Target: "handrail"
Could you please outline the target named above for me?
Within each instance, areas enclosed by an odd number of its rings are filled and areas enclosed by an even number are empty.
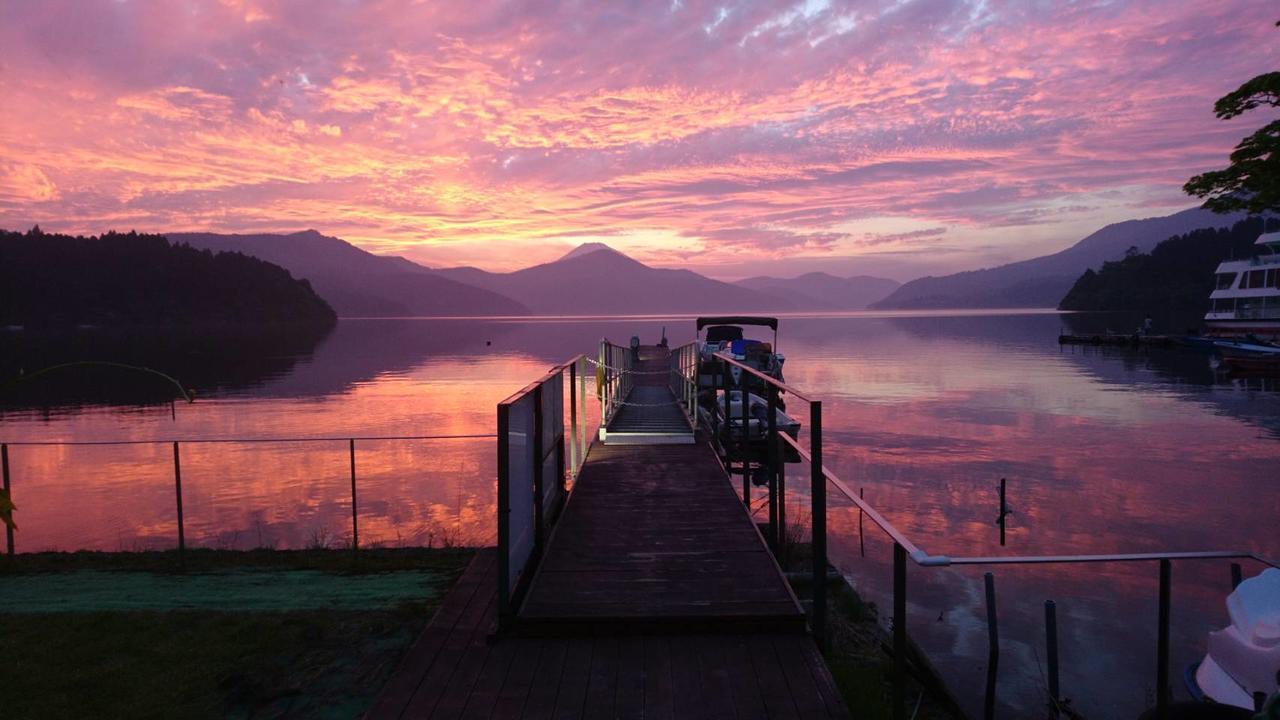
[[[479,434],[396,436],[364,436],[354,435],[340,436],[281,438],[182,438],[134,440],[66,441],[0,441],[0,444],[15,446],[113,446],[159,444],[167,445],[177,441],[183,444],[213,444],[217,443],[236,444],[317,442],[347,442],[352,440],[367,441],[436,440],[483,439],[498,437],[496,433]]]
[[[920,548],[865,500],[856,493],[829,469],[823,466],[823,476],[848,499],[856,505],[884,532],[907,551],[909,559],[923,567],[942,567],[956,565],[1029,564],[1153,561],[1167,559],[1251,559],[1272,567],[1280,568],[1280,562],[1251,551],[1233,550],[1192,551],[1032,556],[994,556],[952,557],[944,555],[931,555]],[[781,438],[798,452],[807,462],[811,455],[787,434],[780,434]]]
[[[737,360],[723,350],[714,354],[716,358],[726,362],[776,387],[780,390],[805,401],[814,401],[815,399],[799,390]]]

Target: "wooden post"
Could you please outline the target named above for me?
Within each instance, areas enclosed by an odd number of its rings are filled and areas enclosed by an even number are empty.
[[[907,647],[906,638],[906,552],[903,546],[895,541],[893,552],[893,672],[892,686],[893,716],[894,720],[906,720],[906,687],[905,680]]]
[[[1166,718],[1169,699],[1169,639],[1170,617],[1171,566],[1169,558],[1164,558],[1159,561],[1158,632],[1157,645],[1157,678],[1156,685],[1157,707],[1157,718]]]
[[[999,658],[999,640],[995,597],[994,578],[992,573],[988,572],[984,574],[989,647],[985,697],[984,702],[984,720],[992,720],[994,716],[995,692]]]
[[[1046,648],[1047,653],[1049,695],[1056,706],[1060,698],[1057,625],[1056,618],[1056,606],[1054,601],[1049,600],[1045,602]]]
[[[813,572],[813,619],[814,631],[820,647],[826,648],[826,587],[827,565],[826,520],[826,485],[822,459],[822,417],[820,401],[810,401],[811,509],[812,523],[811,540]]]
[[[178,545],[180,561],[185,563],[185,541],[184,518],[179,445],[178,440],[172,443],[175,485],[178,537]]]
[[[349,439],[350,480],[351,488],[352,522],[352,546],[353,552],[357,552],[359,547],[358,536],[358,516],[356,470],[356,461],[354,439]]]
[[[8,450],[7,444],[0,444],[0,468],[2,468],[3,488],[7,497],[12,501],[11,479]],[[8,556],[15,556],[15,544],[13,528],[6,524],[6,548]]]

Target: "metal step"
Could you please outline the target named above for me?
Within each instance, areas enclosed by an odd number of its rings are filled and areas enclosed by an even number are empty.
[[[693,430],[671,391],[663,386],[635,386],[630,392],[623,404],[606,427],[601,428],[599,436],[602,443],[619,445],[624,444],[639,445],[662,444],[690,444],[694,442]]]

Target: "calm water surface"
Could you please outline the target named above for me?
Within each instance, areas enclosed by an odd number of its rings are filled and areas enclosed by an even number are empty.
[[[1055,338],[1063,325],[1094,322],[1049,314],[1047,315],[783,317],[780,340],[790,383],[823,399],[827,464],[931,554],[976,555],[1247,549],[1280,556],[1280,397],[1268,383],[1216,376],[1208,356],[1184,351],[1059,348]],[[651,343],[664,326],[674,345],[693,338],[691,319],[519,321],[345,320],[313,349],[262,362],[260,373],[229,372],[191,405],[108,406],[8,407],[0,417],[0,441],[286,438],[493,433],[496,403],[575,352],[591,352],[602,335],[622,343],[633,333]],[[1157,567],[1145,564],[995,568],[1001,629],[1000,696],[1006,717],[1043,716],[1043,601],[1058,605],[1063,691],[1088,718],[1133,717],[1154,695]],[[187,543],[215,547],[336,545],[350,540],[350,470],[346,441],[323,442],[184,444],[181,453]],[[173,547],[176,533],[171,445],[10,446],[19,551]],[[359,441],[357,455],[361,544],[493,543],[495,442],[486,440]],[[980,715],[987,649],[982,570],[909,567],[910,628],[971,714]],[[1224,624],[1230,570],[1223,561],[1176,562],[1173,569],[1174,676],[1202,652],[1206,630]],[[865,595],[887,609],[892,547],[869,524],[860,549],[857,510],[832,498],[830,539],[833,559]],[[201,378],[238,363],[233,347],[191,358]],[[1011,508],[1006,547],[999,546],[997,488],[1007,478]],[[165,369],[182,378],[186,359],[170,354]],[[790,507],[804,523],[806,498],[797,490]]]

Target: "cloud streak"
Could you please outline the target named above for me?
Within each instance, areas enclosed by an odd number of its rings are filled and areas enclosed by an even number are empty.
[[[0,5],[0,90],[9,105],[0,130],[0,226],[30,223],[81,233],[116,228],[240,231],[318,227],[368,246],[437,264],[469,263],[501,268],[553,257],[577,237],[625,237],[632,253],[711,269],[760,257],[785,264],[798,257],[930,254],[932,240],[974,250],[937,254],[938,262],[958,268],[1053,249],[1108,221],[1190,205],[1177,190],[1189,175],[1218,165],[1255,120],[1219,122],[1210,113],[1213,99],[1278,61],[1270,4],[1260,1],[1026,3],[987,1],[640,3],[624,7],[562,5],[554,2],[325,4],[242,0],[199,3],[57,1]]]

